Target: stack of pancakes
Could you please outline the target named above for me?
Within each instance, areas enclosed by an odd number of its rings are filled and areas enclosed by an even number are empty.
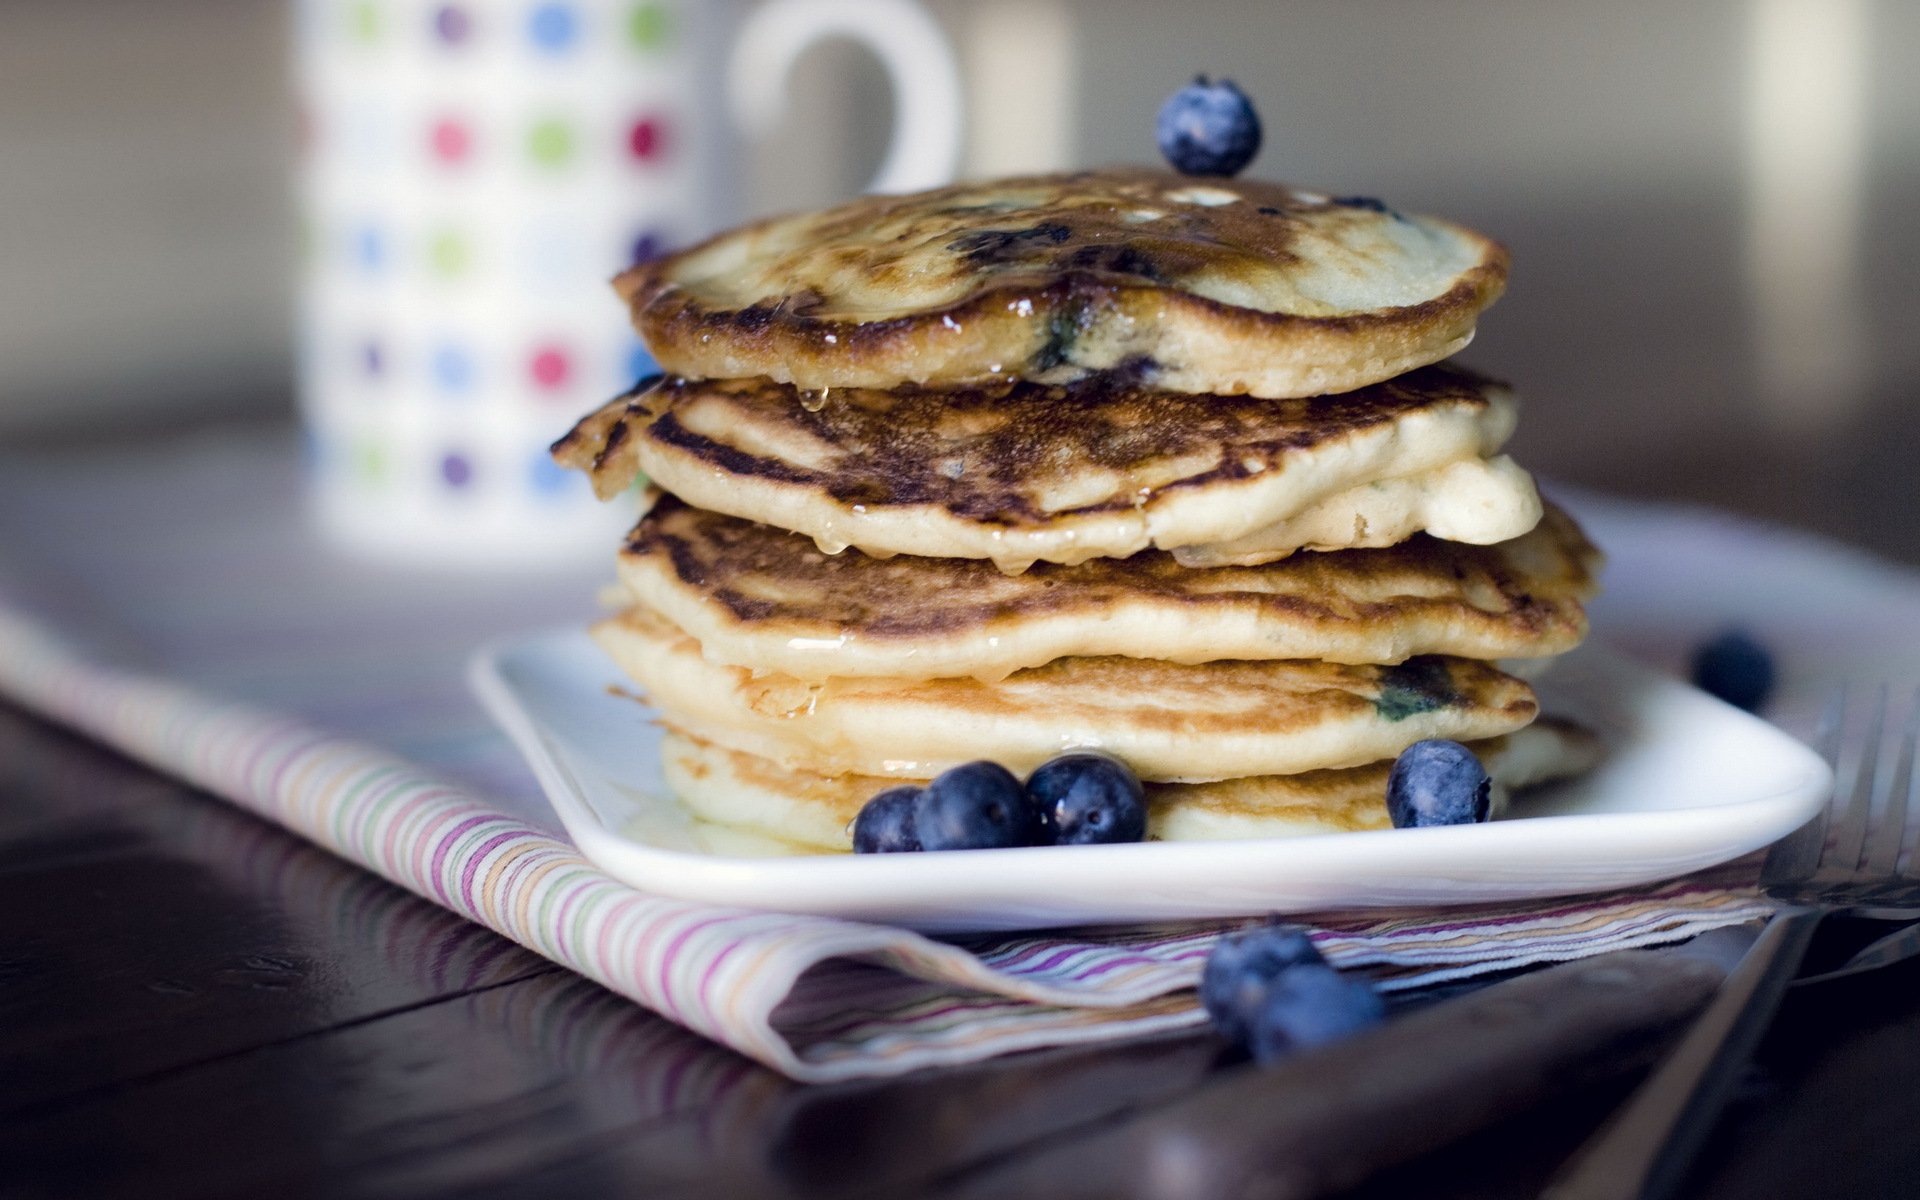
[[[554,450],[610,496],[644,474],[659,497],[619,553],[619,610],[594,636],[665,718],[668,783],[697,816],[807,848],[849,849],[849,820],[875,792],[981,758],[1023,774],[1063,749],[1099,746],[1126,761],[1147,784],[1153,838],[1254,837],[1387,826],[1386,772],[1401,749],[1425,737],[1469,742],[1504,789],[1580,770],[1594,751],[1582,730],[1539,716],[1527,671],[1580,642],[1598,554],[1566,515],[1541,502],[1527,473],[1499,453],[1517,418],[1506,387],[1440,361],[1459,349],[1505,284],[1505,251],[1457,225],[1278,185],[1127,169],[964,185],[753,224],[618,278],[639,330],[666,372],[584,419]]]

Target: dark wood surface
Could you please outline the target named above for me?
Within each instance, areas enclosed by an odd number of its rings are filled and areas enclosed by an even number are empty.
[[[1299,1094],[1332,1059],[1264,1079],[1205,1036],[1016,1056],[967,1070],[925,1073],[897,1081],[810,1088],[797,1086],[269,826],[12,709],[0,713],[0,1196],[801,1196],[1206,1195],[1205,1175],[1114,1169],[1206,1130],[1215,1155],[1260,1141],[1262,1107]],[[1795,993],[1688,1190],[1699,1197],[1920,1196],[1920,971],[1898,968],[1864,980]],[[1631,1082],[1588,1081],[1369,1181],[1354,1196],[1528,1197]],[[1398,1028],[1442,1031],[1396,1044],[1412,1066],[1450,1054],[1444,1020]]]

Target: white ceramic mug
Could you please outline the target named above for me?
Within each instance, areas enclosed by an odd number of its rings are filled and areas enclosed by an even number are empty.
[[[810,44],[831,36],[864,41],[885,64],[896,94],[894,140],[871,190],[903,191],[945,183],[959,156],[958,68],[939,27],[911,0],[773,0],[743,19],[713,0],[300,0],[295,27],[302,121],[300,184],[304,235],[299,337],[301,390],[320,523],[345,545],[420,562],[526,565],[606,552],[632,509],[594,504],[583,481],[548,462],[545,447],[578,416],[625,388],[652,366],[605,282],[618,270],[738,220],[734,123],[762,129],[780,112],[789,67]]]

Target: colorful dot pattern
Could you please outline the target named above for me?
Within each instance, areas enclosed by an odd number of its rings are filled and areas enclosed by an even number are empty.
[[[303,334],[314,350],[303,357],[316,469],[360,490],[430,489],[462,504],[510,490],[541,504],[592,503],[584,481],[553,466],[544,449],[576,417],[657,368],[607,293],[605,279],[621,267],[658,258],[687,240],[705,214],[690,198],[693,163],[681,146],[694,86],[684,54],[688,0],[300,0],[302,52],[328,69],[307,72],[292,137],[311,175],[350,181],[350,188],[311,189],[299,225],[314,322]],[[473,430],[510,424],[528,435],[518,451]],[[401,439],[390,432],[408,411],[437,433]],[[505,88],[473,84],[483,64],[509,65]],[[599,90],[577,86],[593,70],[617,83]]]

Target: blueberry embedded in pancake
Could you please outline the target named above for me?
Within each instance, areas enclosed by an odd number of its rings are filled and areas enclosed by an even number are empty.
[[[1236,562],[1271,560],[1298,549],[1388,545],[1435,526],[1454,539],[1488,544],[1517,537],[1535,525],[1541,512],[1531,479],[1509,462],[1486,463],[1512,433],[1517,405],[1504,386],[1453,366],[1437,366],[1341,395],[1282,401],[1165,392],[1105,379],[1064,386],[1014,383],[955,391],[843,389],[815,398],[766,380],[712,381],[662,379],[587,416],[554,450],[558,462],[590,472],[601,495],[615,494],[641,472],[691,504],[809,534],[828,547],[855,546],[873,553],[991,559],[1006,568],[1130,555],[1146,548],[1236,546],[1226,553]],[[1236,542],[1256,538],[1252,552]]]
[[[926,778],[961,763],[987,757],[1023,774],[1065,748],[1109,749],[1148,781],[1197,781],[1358,765],[1393,756],[1417,740],[1438,737],[1465,741],[1511,733],[1534,719],[1538,706],[1530,686],[1481,661],[1432,655],[1388,667],[1303,661],[1177,663],[1124,657],[1064,658],[987,683],[968,678],[916,679],[839,677],[812,681],[713,662],[695,639],[657,614],[636,608],[593,627],[598,644],[671,721],[705,738],[788,765],[805,764],[823,772]]]
[[[1352,390],[1454,354],[1470,340],[1477,317],[1504,289],[1508,258],[1499,245],[1459,226],[1271,183],[1184,177],[1141,167],[963,184],[909,196],[870,196],[817,213],[776,218],[737,229],[676,255],[630,269],[614,281],[639,331],[665,370],[692,378],[765,377],[807,388],[975,385],[1004,377],[1059,383],[1110,372],[1172,392],[1289,398]]]
[[[1540,526],[1517,540],[1482,548],[1420,536],[1390,548],[1298,556],[1256,567],[1187,568],[1165,552],[1146,551],[1125,559],[1101,558],[1070,566],[1043,563],[1016,577],[980,560],[823,554],[809,538],[696,508],[668,496],[641,520],[619,556],[619,578],[629,597],[691,633],[714,661],[813,680],[836,676],[1001,678],[1013,671],[1070,656],[1150,657],[1179,663],[1312,658],[1345,663],[1395,663],[1417,655],[1440,654],[1487,659],[1542,658],[1570,651],[1587,631],[1582,602],[1594,593],[1598,554],[1568,515],[1550,506]]]

